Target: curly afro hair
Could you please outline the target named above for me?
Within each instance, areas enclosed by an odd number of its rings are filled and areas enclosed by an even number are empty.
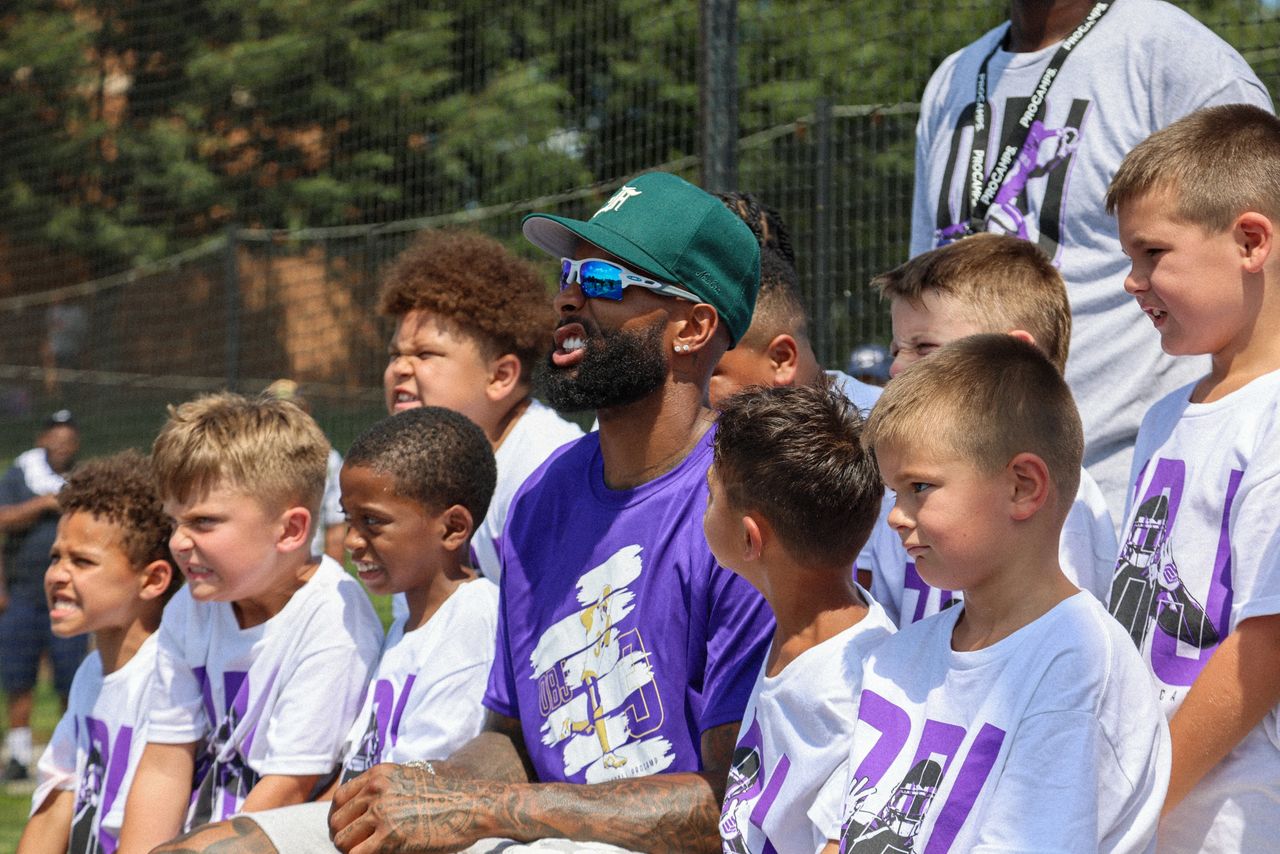
[[[546,281],[533,264],[517,256],[499,242],[478,232],[463,230],[427,230],[402,252],[384,274],[378,309],[386,316],[399,317],[413,310],[424,310],[450,321],[479,338],[488,357],[515,353],[522,365],[522,379],[527,381],[541,358],[550,347],[556,318]]]
[[[134,450],[128,450],[110,456],[89,460],[77,467],[70,475],[57,497],[61,513],[86,512],[99,519],[116,525],[119,529],[124,550],[132,564],[139,568],[157,560],[164,560],[173,566],[168,543],[172,530],[172,525],[162,508],[149,458]],[[166,599],[182,584],[182,574],[174,567]]]

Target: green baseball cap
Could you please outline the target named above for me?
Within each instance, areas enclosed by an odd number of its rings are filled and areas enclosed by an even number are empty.
[[[628,181],[587,221],[539,213],[527,214],[521,226],[527,240],[555,257],[572,257],[580,241],[595,245],[654,278],[682,286],[715,308],[729,332],[731,349],[740,340],[750,324],[760,280],[759,245],[748,227],[717,198],[669,172],[650,172]]]

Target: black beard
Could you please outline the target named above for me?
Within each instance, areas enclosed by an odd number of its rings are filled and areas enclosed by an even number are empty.
[[[553,364],[549,356],[534,381],[539,392],[554,409],[569,412],[589,411],[626,405],[643,399],[662,387],[670,370],[663,347],[664,320],[659,320],[649,327],[637,331],[603,330],[593,323],[580,321],[588,334],[584,356],[575,368],[560,369]]]

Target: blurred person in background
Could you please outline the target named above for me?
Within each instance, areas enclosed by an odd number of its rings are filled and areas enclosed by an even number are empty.
[[[889,371],[892,360],[888,348],[880,344],[861,344],[851,351],[846,371],[848,375],[866,384],[883,387],[889,380]]]
[[[36,438],[35,447],[19,455],[0,479],[0,531],[6,535],[0,572],[0,687],[5,691],[9,730],[4,741],[8,759],[1,778],[6,781],[27,780],[33,755],[30,724],[37,673],[42,655],[47,651],[52,663],[55,686],[65,708],[74,672],[88,650],[86,637],[59,638],[52,633],[43,582],[60,515],[56,496],[79,451],[79,432],[70,412],[64,408],[47,418]]]

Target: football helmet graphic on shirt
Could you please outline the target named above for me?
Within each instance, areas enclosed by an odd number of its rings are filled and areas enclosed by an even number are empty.
[[[867,787],[865,778],[856,780],[847,798],[854,803],[848,823],[843,827],[840,849],[841,854],[904,854],[915,851],[915,838],[919,832],[942,779],[942,764],[933,758],[924,758],[913,765],[876,815],[869,815],[862,810],[862,804],[876,789]]]

